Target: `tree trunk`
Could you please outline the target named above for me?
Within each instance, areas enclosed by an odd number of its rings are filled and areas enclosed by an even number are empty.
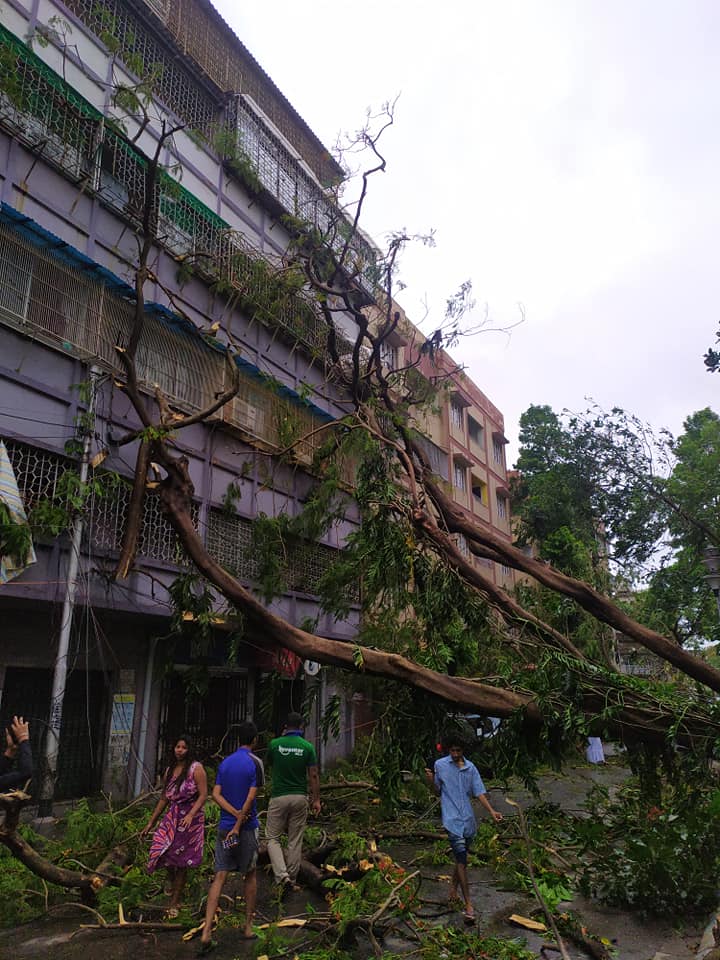
[[[126,578],[134,562],[142,519],[143,507],[146,491],[147,474],[150,462],[150,442],[144,439],[140,443],[137,455],[133,484],[129,505],[121,552],[116,567],[115,576],[117,580]]]
[[[302,658],[403,682],[447,701],[457,707],[475,710],[485,715],[507,718],[520,711],[528,728],[540,728],[543,723],[542,711],[530,695],[430,670],[400,655],[314,635],[300,629],[274,614],[211,557],[193,526],[189,510],[192,488],[185,458],[174,459],[161,448],[157,453],[169,472],[161,487],[161,497],[169,518],[184,547],[200,573],[232,603],[242,610],[249,621],[260,627],[255,642],[272,648],[277,645],[286,647]],[[649,695],[624,688],[615,689],[605,684],[600,672],[584,690],[580,707],[590,718],[602,716],[601,728],[621,736],[627,734],[648,739],[664,739],[672,729],[677,742],[688,744],[696,739],[707,740],[720,734],[720,725],[701,713],[685,713],[682,725],[677,726],[677,716]]]
[[[571,599],[597,619],[639,643],[686,674],[716,692],[720,692],[720,671],[698,657],[689,653],[667,638],[635,621],[621,610],[608,598],[586,583],[563,574],[541,561],[528,556],[497,535],[489,528],[473,522],[446,496],[434,481],[429,470],[423,471],[423,483],[439,510],[450,532],[461,533],[471,541],[487,548],[503,558],[507,565],[526,573],[548,588]]]
[[[93,876],[88,874],[59,867],[44,858],[33,848],[15,831],[6,832],[0,828],[0,842],[4,844],[14,856],[24,864],[32,873],[46,881],[67,888],[79,890],[83,898],[94,898]]]

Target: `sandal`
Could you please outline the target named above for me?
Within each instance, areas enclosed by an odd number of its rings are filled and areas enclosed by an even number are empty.
[[[165,918],[169,920],[176,919],[179,915],[180,911],[178,907],[169,907],[165,913]]]
[[[474,911],[465,910],[463,913],[463,919],[466,925],[473,925],[476,921],[476,917]]]

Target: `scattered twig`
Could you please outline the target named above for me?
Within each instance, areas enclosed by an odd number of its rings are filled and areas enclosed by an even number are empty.
[[[563,960],[571,960],[558,929],[553,912],[549,908],[538,887],[535,876],[532,843],[527,826],[527,822],[523,811],[520,805],[506,797],[505,802],[517,809],[517,817],[526,846],[527,854],[526,864],[534,894],[544,913],[557,943]]]

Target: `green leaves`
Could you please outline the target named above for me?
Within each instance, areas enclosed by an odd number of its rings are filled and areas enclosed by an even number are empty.
[[[716,789],[695,791],[676,790],[666,787],[658,804],[651,804],[636,790],[627,787],[613,803],[603,800],[596,801],[590,821],[579,821],[576,826],[577,836],[585,844],[587,860],[581,874],[581,885],[584,890],[612,904],[639,910],[643,914],[684,919],[689,915],[703,915],[716,905],[716,880],[720,866],[720,823],[717,814],[720,809],[720,794]]]

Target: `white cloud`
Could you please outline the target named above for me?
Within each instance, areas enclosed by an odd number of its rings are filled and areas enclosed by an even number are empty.
[[[429,327],[461,280],[472,277],[477,298],[500,323],[517,319],[517,302],[525,304],[528,322],[507,339],[498,335],[480,336],[461,348],[471,375],[505,414],[508,436],[516,435],[518,414],[532,402],[579,409],[588,395],[606,405],[623,404],[656,424],[678,429],[689,411],[714,403],[720,381],[705,373],[701,356],[714,337],[718,287],[715,250],[720,222],[718,115],[720,111],[720,68],[713,48],[720,24],[720,6],[712,0],[642,0],[579,4],[574,0],[455,1],[451,3],[367,0],[363,5],[316,0],[310,5],[270,0],[247,11],[227,0],[215,3],[268,73],[321,138],[331,145],[338,131],[359,126],[366,108],[401,93],[396,124],[385,139],[389,173],[374,181],[364,224],[377,237],[394,228],[437,231],[438,249],[409,251],[403,264],[403,302],[411,316],[421,316],[425,296],[432,310]]]

